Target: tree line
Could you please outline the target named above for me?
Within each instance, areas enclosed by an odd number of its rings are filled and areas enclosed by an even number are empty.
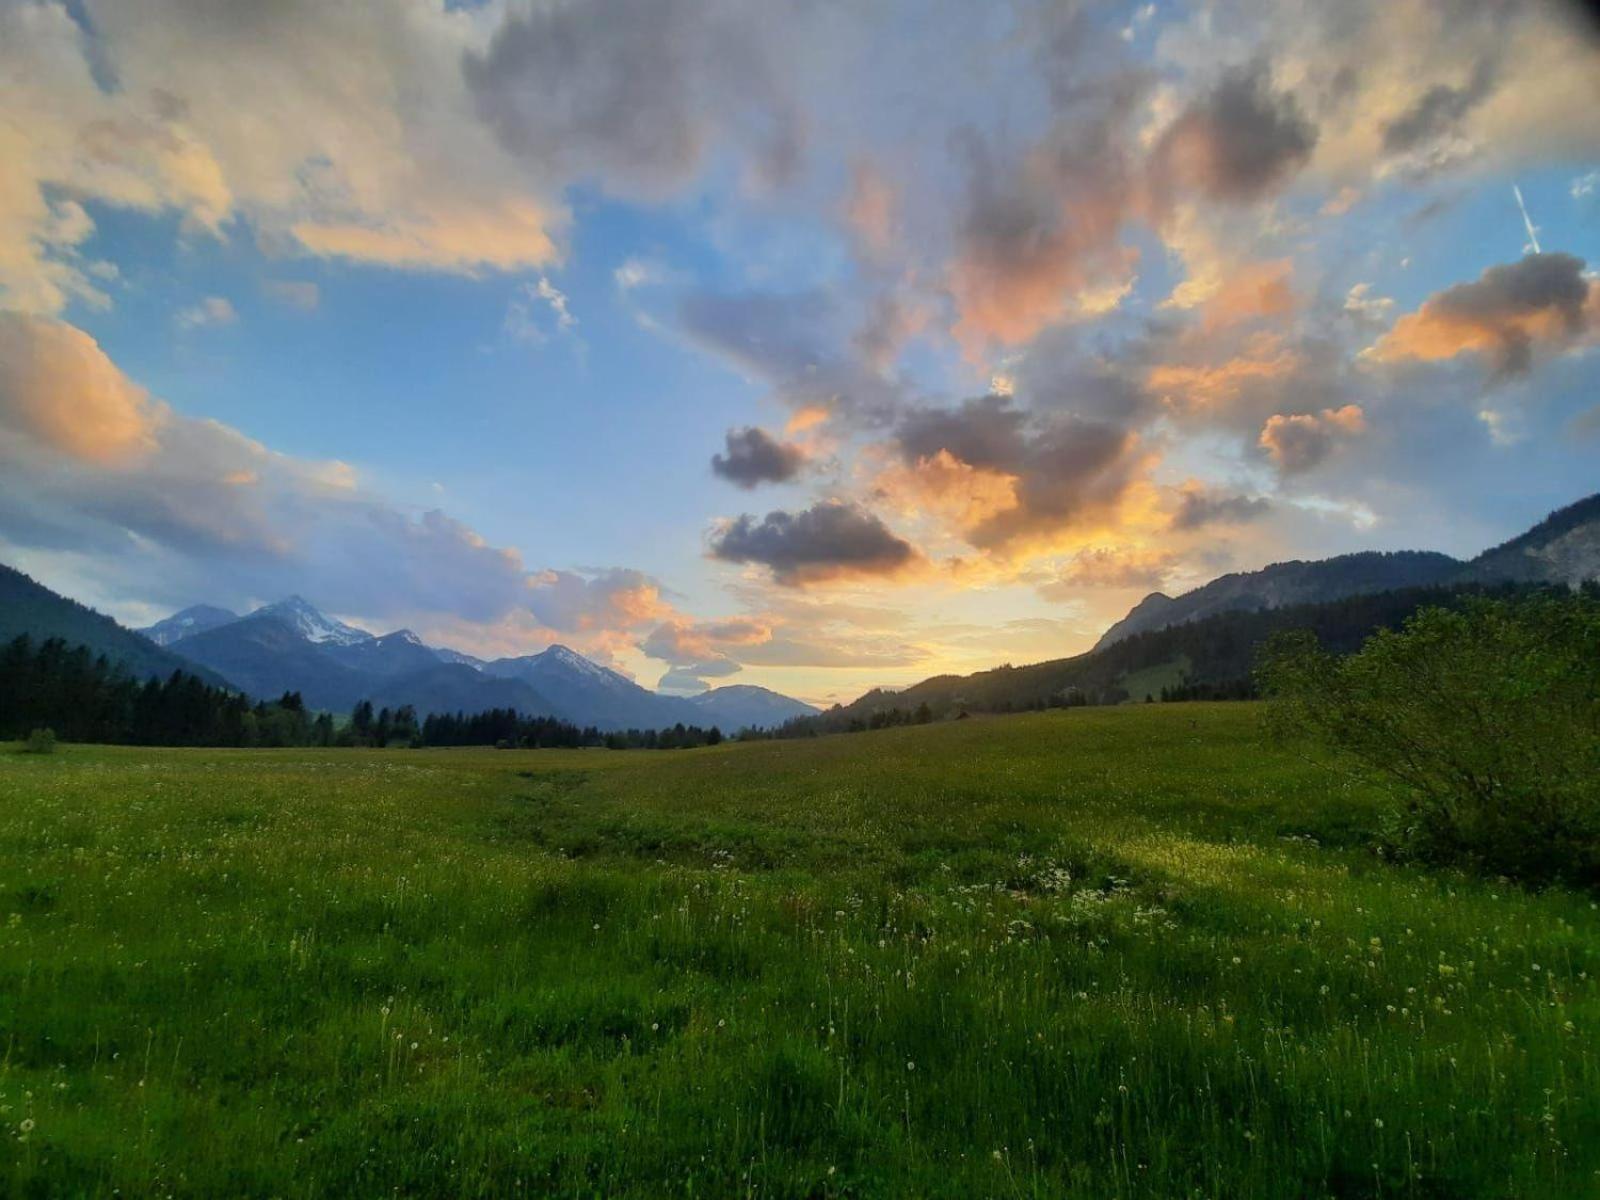
[[[337,735],[330,715],[308,712],[299,694],[290,691],[275,701],[254,703],[239,693],[207,684],[196,676],[177,670],[164,679],[135,677],[109,658],[82,645],[69,646],[63,638],[50,638],[36,644],[28,635],[17,636],[0,650],[0,739],[16,740],[46,728],[67,741],[176,746],[299,746],[332,744]]]
[[[286,747],[498,746],[508,748],[680,749],[719,744],[724,738],[719,728],[679,725],[659,730],[602,731],[548,716],[525,716],[510,708],[471,714],[432,714],[421,720],[412,706],[374,708],[370,700],[358,702],[347,721],[337,724],[330,713],[309,711],[299,692],[287,692],[272,702],[258,702],[179,670],[164,678],[139,678],[104,654],[56,637],[37,642],[23,634],[0,648],[0,740],[19,740],[46,730],[65,741],[116,744],[178,746]]]

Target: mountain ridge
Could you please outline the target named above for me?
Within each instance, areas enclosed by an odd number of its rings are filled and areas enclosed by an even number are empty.
[[[1224,611],[1241,611],[1331,600],[1378,591],[1459,583],[1519,582],[1576,584],[1600,576],[1600,492],[1555,510],[1524,532],[1465,561],[1434,551],[1364,551],[1317,560],[1291,560],[1271,564],[1255,571],[1228,573],[1176,597],[1151,592],[1105,631],[1092,649],[1101,650],[1132,634],[1203,619]]]

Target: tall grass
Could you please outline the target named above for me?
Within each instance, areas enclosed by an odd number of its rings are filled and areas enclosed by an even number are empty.
[[[161,751],[67,747],[50,758],[0,754],[0,1181],[14,1195],[867,1196],[1583,1196],[1600,1188],[1600,1075],[1595,1054],[1600,915],[1585,894],[1542,893],[1380,863],[1360,845],[1376,799],[1311,772],[1290,748],[1263,747],[1252,706],[1169,706],[1059,713],[665,754],[582,752]]]

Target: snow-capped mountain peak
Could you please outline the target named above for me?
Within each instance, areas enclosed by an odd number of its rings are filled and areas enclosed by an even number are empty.
[[[299,595],[293,595],[257,610],[252,615],[267,615],[283,622],[309,641],[319,644],[349,645],[374,639],[372,634],[326,616]]]
[[[188,607],[157,623],[138,631],[158,645],[167,646],[192,635],[238,620],[238,615],[232,611],[209,605],[200,604]]]
[[[475,670],[481,671],[485,664],[485,660],[476,656],[447,647],[433,647],[433,653],[441,662],[468,666]]]
[[[553,644],[534,658],[597,678],[608,678],[614,673],[573,650],[561,644]]]

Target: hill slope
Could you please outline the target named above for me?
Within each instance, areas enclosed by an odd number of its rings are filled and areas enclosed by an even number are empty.
[[[1467,565],[1462,577],[1478,581],[1552,582],[1572,585],[1600,577],[1600,493],[1557,511],[1521,535],[1484,552]]]
[[[25,633],[37,641],[58,636],[72,646],[85,645],[139,677],[166,677],[176,670],[187,671],[218,687],[230,682],[214,671],[167,650],[107,616],[52,591],[13,568],[0,564],[0,641],[8,641]]]
[[[1175,599],[1155,592],[1108,629],[1095,645],[1098,650],[1135,634],[1202,619],[1224,612],[1264,609],[1337,600],[1346,596],[1445,583],[1461,574],[1462,562],[1441,553],[1404,551],[1395,553],[1363,552],[1324,560],[1280,562],[1256,571],[1225,575]]]
[[[1081,655],[1019,667],[1002,667],[966,676],[938,676],[897,692],[878,690],[815,718],[818,727],[832,730],[870,722],[874,714],[913,711],[926,702],[935,718],[968,712],[1006,712],[1076,703],[1110,703],[1159,697],[1164,689],[1187,689],[1183,694],[1247,695],[1257,648],[1274,633],[1288,629],[1311,629],[1333,653],[1352,653],[1376,628],[1397,626],[1421,606],[1458,604],[1468,595],[1487,590],[1472,584],[1351,595],[1328,603],[1219,613],[1202,619],[1138,633]],[[1502,584],[1491,590],[1512,590],[1539,585]]]
[[[1419,551],[1353,553],[1324,560],[1279,562],[1256,571],[1228,574],[1176,598],[1153,592],[1103,634],[1094,649],[1102,649],[1135,634],[1202,619],[1218,613],[1333,601],[1351,595],[1456,583],[1554,583],[1572,586],[1585,580],[1600,578],[1600,493],[1556,511],[1533,528],[1465,563],[1440,553]]]

